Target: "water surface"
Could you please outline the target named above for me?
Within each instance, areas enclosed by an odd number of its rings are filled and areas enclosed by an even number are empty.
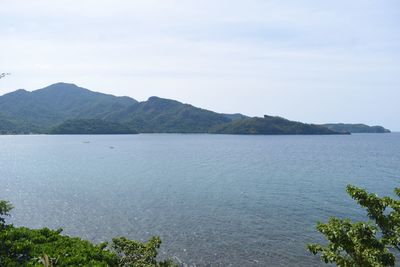
[[[345,186],[349,183],[364,187],[379,194],[392,195],[392,189],[400,184],[400,134],[356,134],[349,136],[247,136],[158,134],[91,136],[0,136],[0,199],[10,200],[16,208],[13,212],[12,223],[36,228],[40,227],[63,228],[65,233],[98,242],[122,235],[134,239],[145,240],[154,235],[160,235],[163,241],[161,254],[171,256],[178,262],[193,266],[321,266],[318,258],[309,254],[305,248],[306,242],[321,241],[322,237],[313,230],[317,221],[325,221],[331,216],[365,219],[364,214],[345,193]]]

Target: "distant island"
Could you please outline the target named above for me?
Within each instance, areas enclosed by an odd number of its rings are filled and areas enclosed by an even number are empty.
[[[333,123],[329,124],[325,124],[321,125],[333,131],[340,132],[361,133],[390,133],[391,131],[381,126],[370,126],[363,124],[354,124],[336,123]]]
[[[129,97],[119,97],[92,91],[67,83],[57,83],[47,87],[30,92],[22,89],[0,96],[0,134],[125,134],[148,133],[204,133],[227,134],[248,134],[252,135],[271,134],[347,134],[353,132],[353,128],[334,128],[332,124],[322,125],[309,124],[292,121],[279,117],[266,116],[262,117],[250,117],[239,113],[231,114],[223,114],[199,108],[173,100],[156,97],[151,97],[146,101],[141,102]]]

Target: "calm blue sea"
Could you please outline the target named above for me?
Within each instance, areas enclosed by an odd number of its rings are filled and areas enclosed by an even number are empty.
[[[134,239],[145,240],[154,235],[160,235],[163,241],[161,253],[189,266],[321,266],[318,258],[309,254],[304,247],[308,242],[324,240],[314,229],[316,221],[325,221],[331,216],[365,219],[365,213],[345,194],[345,186],[350,183],[383,195],[392,195],[392,188],[400,186],[400,133],[386,134],[356,134],[349,136],[254,136],[157,134],[93,136],[0,136],[0,199],[8,199],[16,206],[11,221],[18,226],[64,228],[65,233],[98,242],[122,235]]]

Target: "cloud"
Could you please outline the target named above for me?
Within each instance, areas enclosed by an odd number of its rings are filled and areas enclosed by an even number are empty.
[[[178,0],[152,1],[99,1],[85,0],[78,2],[65,0],[55,1],[45,0],[29,1],[1,1],[0,18],[0,70],[12,72],[13,76],[8,79],[1,79],[0,92],[4,93],[21,87],[35,89],[57,81],[75,82],[89,88],[144,99],[153,94],[177,99],[222,112],[242,112],[254,115],[270,113],[310,122],[351,120],[372,123],[384,123],[400,128],[398,124],[389,112],[400,112],[392,108],[399,84],[400,40],[398,33],[400,5],[397,1],[367,1],[363,0],[347,1],[263,1],[259,0],[239,1],[234,0],[204,1]],[[371,121],[368,109],[358,108],[358,99],[368,104],[374,97],[379,100],[379,120]],[[366,111],[363,115],[355,109]]]

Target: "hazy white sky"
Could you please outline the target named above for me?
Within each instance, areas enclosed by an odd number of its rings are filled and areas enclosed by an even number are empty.
[[[333,1],[289,0],[264,1],[258,0],[142,0],[82,0],[78,1],[66,0],[0,0],[0,72],[11,72],[12,75],[0,80],[0,95],[21,88],[32,90],[60,81],[73,83],[92,90],[121,95],[127,95],[141,101],[153,95],[174,99],[219,112],[231,113],[236,112],[260,116],[264,114],[285,116],[290,119],[316,123],[329,122],[361,122],[369,124],[381,124],[393,130],[400,130],[400,0],[337,0]]]

